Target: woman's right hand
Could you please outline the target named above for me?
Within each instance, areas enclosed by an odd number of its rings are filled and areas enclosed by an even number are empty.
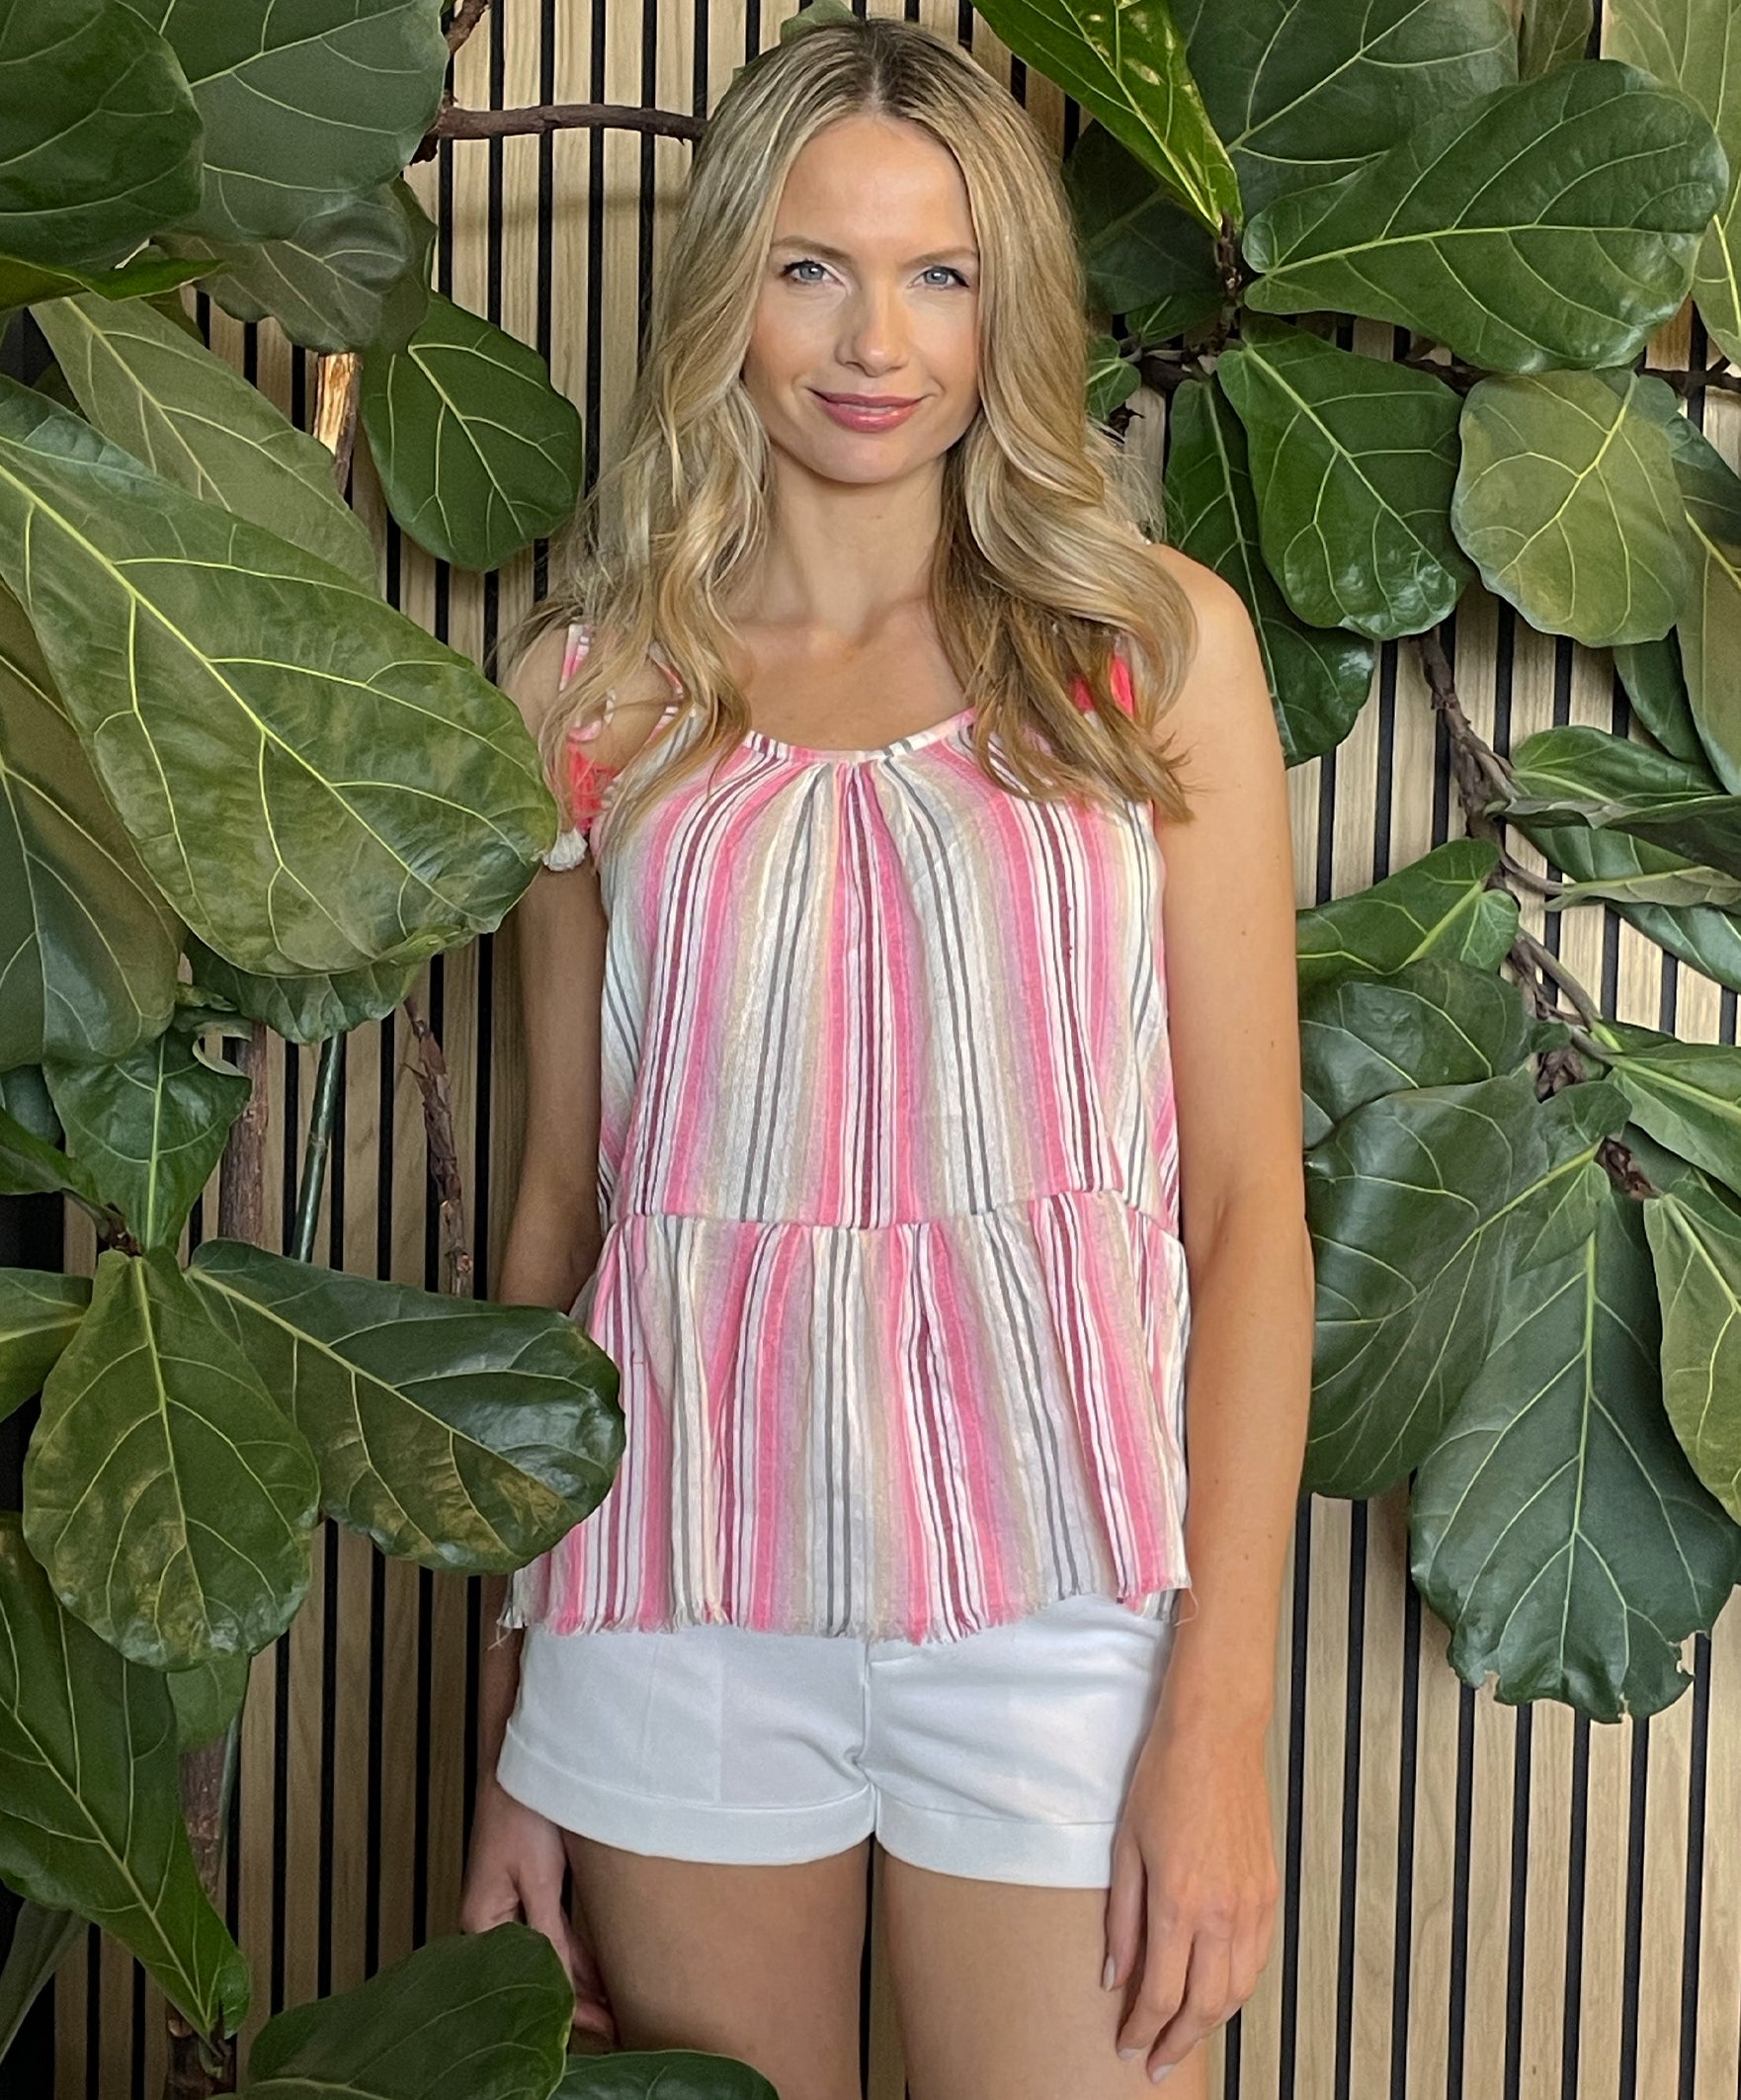
[[[571,1921],[561,1898],[567,1860],[559,1826],[504,1792],[492,1773],[480,1780],[462,1893],[460,1924],[464,1932],[483,1932],[503,1922],[522,1920],[551,1941],[575,1989],[574,2028],[601,2034],[612,2049],[617,2046],[616,2022],[592,1950]]]

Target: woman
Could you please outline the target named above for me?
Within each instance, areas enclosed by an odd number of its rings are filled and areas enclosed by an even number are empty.
[[[856,2095],[867,1848],[881,1842],[893,1980],[916,2100],[1095,2100],[1150,2087],[1202,2095],[1206,2034],[1251,1992],[1271,1940],[1278,1885],[1264,1762],[1283,1573],[1303,1450],[1313,1312],[1301,1160],[1291,865],[1283,758],[1252,628],[1230,589],[1140,533],[1116,483],[1117,448],[1086,419],[1082,280],[1058,175],[1020,107],[961,51],[905,21],[809,29],[744,69],[710,122],[667,261],[622,461],[596,493],[564,581],[503,653],[570,822],[518,911],[528,1050],[528,1140],[498,1295],[572,1309],[621,1369],[626,1452],[600,1510],[519,1578],[486,1662],[483,1759],[462,1921],[474,1931],[522,1914],[557,1945],[577,1985],[576,2020],[626,2047],[698,2047],[750,2061],[789,2100]]]

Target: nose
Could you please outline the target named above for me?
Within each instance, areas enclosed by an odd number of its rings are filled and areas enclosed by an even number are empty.
[[[906,319],[896,288],[886,282],[867,281],[856,292],[846,311],[847,328],[843,349],[845,360],[875,371],[901,364],[906,354]]]

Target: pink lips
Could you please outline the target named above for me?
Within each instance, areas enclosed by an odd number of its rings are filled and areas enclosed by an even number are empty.
[[[832,395],[817,391],[817,397],[826,413],[843,427],[865,432],[875,432],[891,429],[905,421],[920,404],[917,398],[859,395]]]

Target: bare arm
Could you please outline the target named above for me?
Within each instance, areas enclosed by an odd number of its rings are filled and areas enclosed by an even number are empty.
[[[525,1125],[514,1205],[493,1296],[498,1302],[569,1309],[596,1261],[602,1236],[595,1198],[599,1129],[599,1022],[606,926],[594,864],[589,860],[565,872],[540,871],[515,909],[516,956],[524,1046]],[[482,1589],[487,1638],[480,1675],[479,1787],[491,1783],[518,1687],[521,1633],[496,1626],[508,1593],[508,1577],[488,1576]],[[503,684],[536,735],[543,713],[557,697],[563,637],[560,628],[541,635]]]
[[[1106,1933],[1112,1981],[1137,1980],[1118,2035],[1120,2053],[1149,2054],[1151,2064],[1178,2062],[1252,1992],[1272,1939],[1280,1889],[1265,1762],[1285,1554],[1297,1503],[1307,1421],[1314,1323],[1313,1263],[1305,1218],[1291,848],[1284,760],[1259,649],[1242,602],[1212,573],[1164,547],[1156,553],[1193,597],[1200,648],[1166,729],[1189,766],[1194,818],[1156,825],[1166,862],[1163,913],[1192,1323],[1186,1396],[1189,1482],[1186,1539],[1196,1609],[1178,1621],[1154,1721],[1140,1755],[1117,1844]]]
[[[1159,827],[1167,868],[1164,928],[1193,1319],[1187,1400],[1190,1481],[1186,1539],[1197,1607],[1178,1627],[1172,1704],[1262,1731],[1271,1715],[1283,1577],[1297,1502],[1308,1415],[1314,1324],[1313,1263],[1305,1218],[1292,856],[1285,763],[1260,655],[1245,608],[1226,584],[1169,549],[1157,549],[1193,596],[1201,635],[1199,656],[1168,725],[1189,754],[1196,819]]]
[[[564,872],[539,871],[516,907],[513,921],[524,1041],[525,1128],[514,1205],[494,1294],[498,1302],[543,1305],[568,1313],[597,1263],[605,1237],[596,1200],[601,1109],[600,1060],[601,1010],[608,928],[595,866],[590,857]],[[564,1849],[559,1829],[504,1792],[496,1777],[497,1762],[519,1692],[522,1632],[497,1626],[509,1586],[505,1577],[484,1578],[486,1636],[480,1673],[479,1777],[461,1913],[462,1929],[477,1932],[522,1915],[555,1945],[576,1988],[575,2022],[613,2037],[613,2022],[589,1945],[563,1908]],[[559,629],[546,632],[515,666],[504,686],[535,733],[557,697],[564,636]],[[615,717],[589,750],[599,766],[622,767],[651,726],[666,691],[661,676],[649,665],[644,686],[621,699]]]

